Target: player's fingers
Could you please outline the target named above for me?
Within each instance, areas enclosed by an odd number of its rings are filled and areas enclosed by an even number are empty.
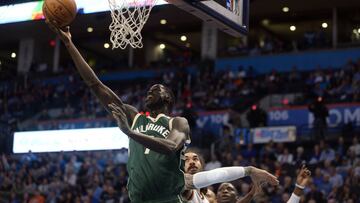
[[[118,119],[120,115],[116,112],[114,111],[111,112],[112,114],[115,118],[116,119]]]
[[[51,21],[54,26],[58,28],[60,27],[58,22],[55,20],[53,20]]]
[[[115,108],[113,107],[113,103],[109,103],[111,104],[108,104],[108,107],[111,109]]]
[[[277,177],[273,175],[268,172],[266,172],[266,174],[269,178],[277,180]]]
[[[55,32],[57,32],[55,27],[54,26],[50,21],[46,20],[45,23],[47,24],[49,28]]]
[[[269,174],[268,173],[267,180],[271,185],[278,185],[279,183],[278,179],[276,178],[278,177],[273,176],[275,175]]]
[[[70,32],[70,26],[66,26],[63,30],[63,31],[68,32]]]
[[[302,174],[306,168],[305,164],[304,163],[301,167],[300,172],[298,173]]]
[[[270,179],[269,182],[272,183],[270,184],[274,186],[279,185],[279,181],[276,179]]]
[[[114,103],[110,103],[112,104],[107,105],[114,110],[121,112],[125,111],[124,110]]]
[[[113,103],[112,103],[108,105],[109,108],[115,111],[119,112],[119,110],[115,104]]]

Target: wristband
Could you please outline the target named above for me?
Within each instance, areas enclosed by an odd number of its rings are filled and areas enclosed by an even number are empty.
[[[299,188],[300,189],[304,190],[305,188],[305,186],[302,186],[296,183],[295,186]]]
[[[287,202],[288,203],[299,203],[300,201],[300,197],[293,193],[292,194],[290,198]]]

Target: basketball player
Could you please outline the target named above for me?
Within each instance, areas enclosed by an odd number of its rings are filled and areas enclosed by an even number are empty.
[[[278,184],[276,177],[263,170],[250,167],[246,168],[221,171],[214,172],[215,179],[209,179],[201,175],[185,175],[181,169],[183,168],[183,162],[180,156],[185,148],[185,142],[190,143],[189,129],[189,125],[186,119],[182,117],[169,117],[174,101],[174,97],[171,91],[165,86],[158,84],[152,86],[149,90],[145,99],[145,106],[151,115],[146,115],[140,114],[136,108],[128,104],[123,103],[119,97],[109,88],[101,82],[89,65],[86,62],[72,41],[69,27],[60,29],[55,21],[50,22],[46,21],[50,28],[55,31],[62,41],[74,62],[77,70],[86,84],[92,91],[100,101],[107,111],[112,114],[117,121],[119,128],[130,137],[129,144],[129,158],[127,166],[129,175],[128,184],[129,197],[132,203],[178,203],[182,201],[180,195],[184,189],[202,188],[219,182],[230,181],[236,176],[236,179],[242,176],[251,175],[256,181],[265,181],[275,185]]]
[[[206,188],[201,188],[203,189],[198,189],[186,190],[182,193],[182,197],[189,203],[215,203],[216,201],[216,197],[214,193]],[[185,154],[185,173],[191,174],[193,175],[203,170],[203,168],[205,164],[202,156],[195,150],[190,149],[192,150],[187,150]],[[254,185],[252,189],[245,197],[244,197],[237,202],[240,203],[246,203],[250,202],[253,197],[254,196],[256,187]],[[212,173],[209,171],[205,172],[202,173]]]
[[[254,185],[252,189],[253,191],[254,192],[252,196],[249,196],[249,193],[253,193],[251,191],[243,198],[241,200],[237,200],[238,192],[234,186],[230,183],[224,183],[219,186],[217,194],[217,203],[240,203],[245,201],[246,202],[250,202],[254,196],[256,196],[259,191],[260,193],[260,190],[254,189]],[[311,178],[311,172],[304,166],[303,165],[299,172],[296,181],[295,188],[290,198],[287,202],[288,203],[299,203],[300,201],[300,196],[302,196],[304,188],[307,186]]]

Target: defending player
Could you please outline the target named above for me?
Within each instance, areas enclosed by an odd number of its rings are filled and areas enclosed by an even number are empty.
[[[183,199],[184,199],[189,203],[210,203],[209,199],[215,199],[216,202],[216,197],[214,193],[206,188],[201,188],[203,189],[197,189],[185,190],[182,194]],[[202,171],[205,163],[201,155],[195,150],[188,150],[185,154],[185,173],[191,174],[193,175],[197,173]],[[256,186],[253,186],[250,192],[238,201],[237,203],[246,203],[250,202],[255,194]],[[209,171],[205,171],[207,172],[201,172],[204,174],[210,174],[213,172]],[[233,168],[239,168],[240,171],[242,167],[230,167]],[[229,197],[225,197],[225,199],[227,198]],[[213,177],[208,177],[211,178]]]
[[[245,197],[239,200],[237,199],[238,193],[238,192],[234,186],[230,183],[224,183],[219,186],[217,194],[217,203],[241,203],[246,202],[250,202],[254,196],[258,195],[257,193],[261,191],[253,187],[252,189],[254,193],[252,196],[249,196],[250,191]],[[311,178],[311,172],[304,166],[303,165],[297,176],[295,187],[295,188],[290,198],[287,202],[288,203],[298,203],[300,202],[300,198],[303,194],[303,190],[308,184]],[[260,188],[259,186],[256,187]]]
[[[184,175],[181,165],[182,161],[180,157],[186,142],[190,142],[189,131],[189,126],[187,120],[182,117],[176,117],[172,118],[168,116],[174,103],[174,98],[172,93],[169,89],[162,85],[153,85],[148,92],[145,101],[145,105],[150,114],[149,116],[139,114],[137,109],[130,105],[123,103],[117,95],[100,81],[91,68],[86,62],[72,42],[69,27],[62,29],[56,28],[57,22],[46,22],[52,30],[56,32],[65,45],[79,73],[84,81],[97,97],[105,108],[115,117],[121,130],[131,138],[129,142],[129,160],[127,166],[129,175],[128,186],[129,196],[132,203],[166,203],[177,203],[181,202],[180,194],[185,189],[201,188],[216,183],[226,181],[231,181],[232,176],[229,176],[226,171],[220,171],[216,179],[210,181],[206,178],[195,178],[200,176]],[[246,170],[236,171],[238,177],[252,174],[258,181],[266,181],[276,185],[278,179],[265,171],[256,169],[249,168]],[[132,124],[130,128],[129,123]]]

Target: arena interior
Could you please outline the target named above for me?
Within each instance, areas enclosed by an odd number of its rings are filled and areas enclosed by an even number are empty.
[[[310,182],[305,189],[300,201],[306,203],[360,203],[360,0],[336,0],[250,0],[248,34],[241,37],[235,37],[218,30],[205,21],[170,4],[158,5],[153,8],[148,21],[142,31],[143,48],[112,49],[109,27],[111,20],[110,11],[89,12],[81,7],[70,27],[73,42],[102,82],[111,88],[123,101],[146,113],[143,102],[149,88],[154,84],[160,83],[172,89],[176,99],[171,115],[186,117],[191,130],[191,146],[200,149],[205,161],[204,171],[229,166],[255,166],[275,174],[280,180],[279,187],[266,186],[251,202],[264,202],[281,203],[287,201],[295,187],[296,175],[301,165],[305,164],[312,173]],[[122,134],[121,139],[105,135],[105,129],[114,129],[120,133],[115,120],[105,109],[80,77],[64,45],[47,26],[39,9],[26,19],[19,18],[29,9],[15,7],[36,2],[32,0],[0,0],[0,203],[106,202],[130,203],[126,187],[128,178],[126,166],[128,159],[127,135]],[[246,178],[232,182],[241,197],[247,194],[251,187],[251,180]],[[219,183],[208,187],[216,193]],[[81,136],[81,132],[86,134],[92,132],[88,139]],[[63,137],[59,136],[64,130],[69,133]]]

